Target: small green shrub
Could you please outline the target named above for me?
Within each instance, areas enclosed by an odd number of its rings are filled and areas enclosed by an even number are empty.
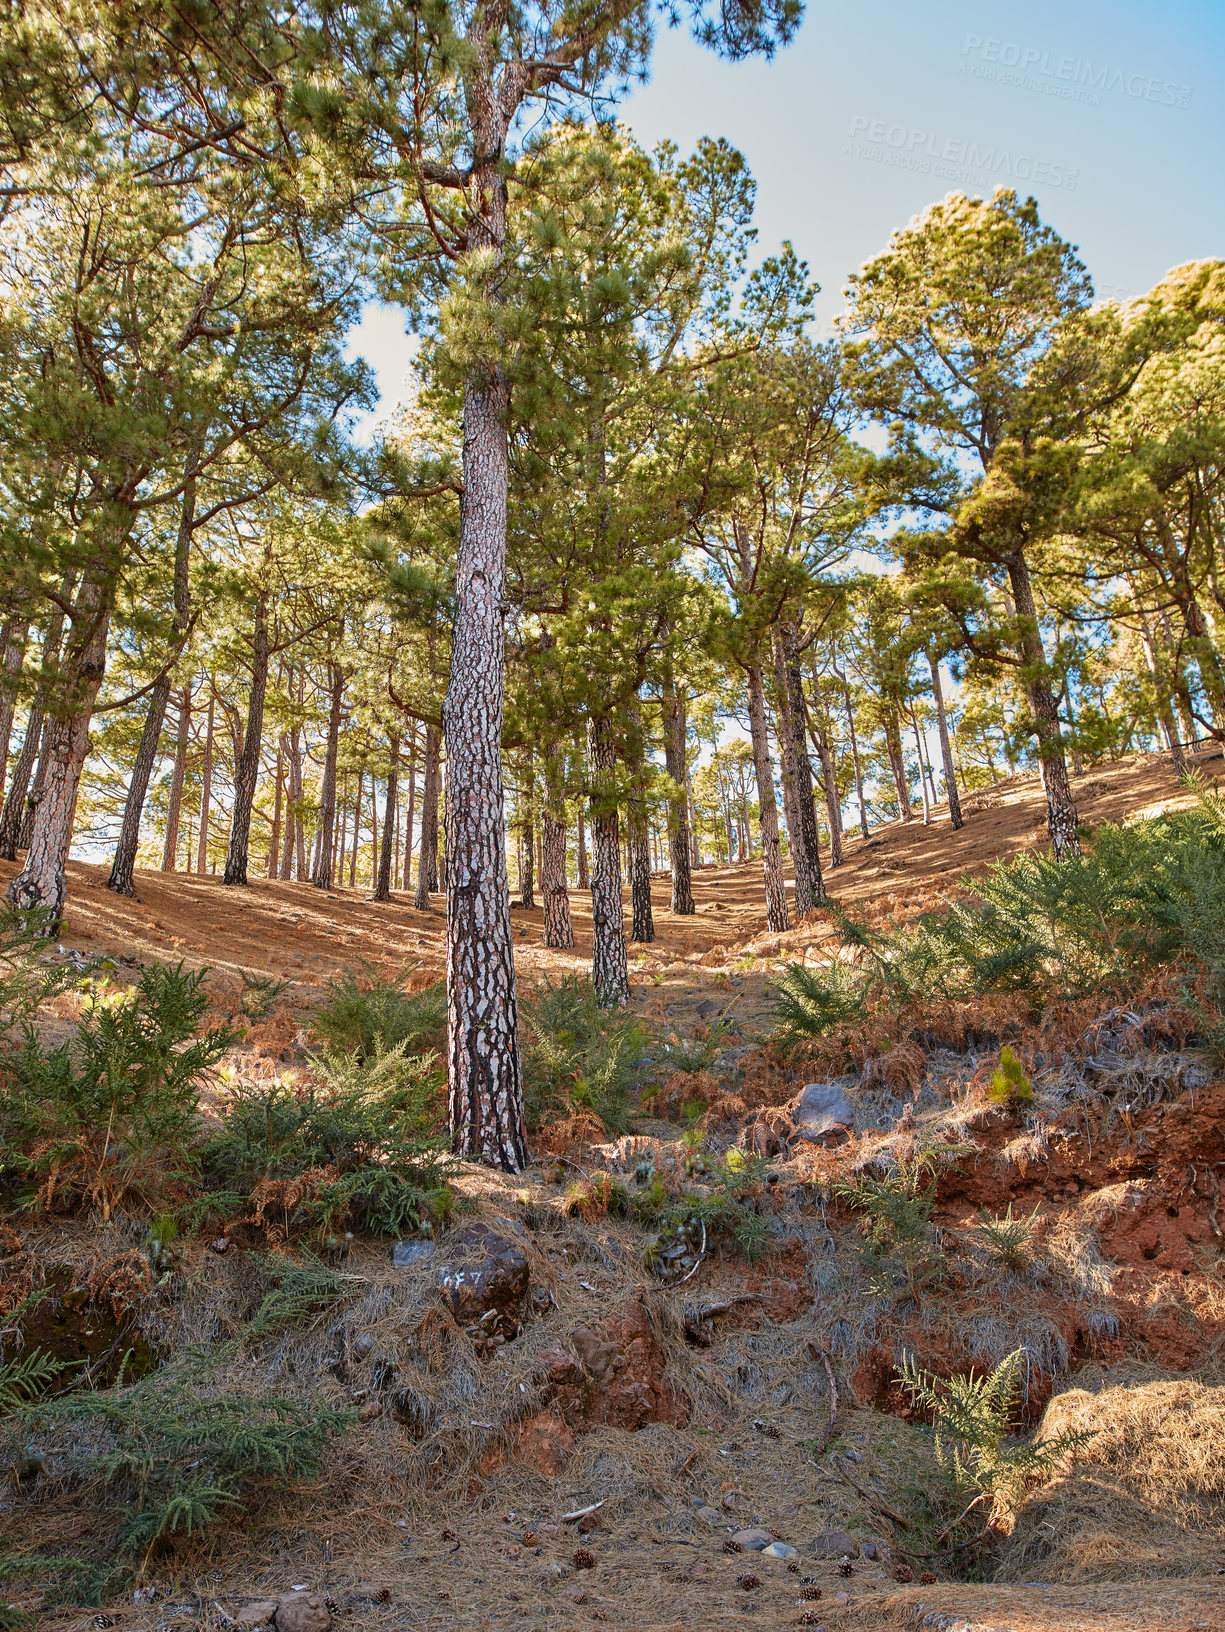
[[[999,1065],[993,1075],[988,1091],[988,1097],[994,1103],[1013,1106],[1033,1099],[1033,1088],[1020,1060],[1011,1045],[1005,1045],[1001,1052]]]
[[[6,1339],[16,1338],[24,1318],[35,1306],[50,1294],[50,1288],[44,1288],[29,1295],[4,1315],[4,1326],[0,1333],[0,1416],[36,1398],[51,1387],[65,1369],[65,1365],[43,1350],[35,1348],[10,1358],[5,1355]]]
[[[240,1013],[246,1018],[254,1022],[264,1019],[272,1010],[281,993],[289,987],[290,981],[240,970],[243,989],[239,1002]]]
[[[924,1290],[944,1278],[946,1260],[931,1238],[931,1223],[935,1197],[935,1166],[932,1158],[921,1152],[909,1161],[898,1163],[897,1170],[882,1177],[864,1173],[835,1185],[835,1194],[864,1215],[862,1223],[867,1258],[887,1271],[892,1266],[899,1268],[909,1296],[917,1308]],[[889,1290],[887,1278],[880,1283],[880,1291]]]
[[[622,1010],[600,1008],[590,979],[569,974],[557,982],[545,982],[520,1004],[524,1019],[523,1076],[529,1126],[536,1127],[546,1118],[571,1116],[581,1111],[593,1112],[610,1132],[625,1132],[631,1120],[631,1093],[649,1034],[644,1026]]]
[[[1011,1201],[1004,1215],[993,1215],[985,1209],[980,1210],[977,1225],[967,1233],[992,1257],[1012,1270],[1022,1270],[1030,1260],[1037,1208],[1027,1217],[1014,1217]]]
[[[354,1056],[361,1062],[398,1049],[417,1052],[441,1048],[446,1026],[445,982],[435,982],[414,993],[406,992],[399,980],[389,980],[368,969],[360,973],[350,970],[329,983],[330,998],[313,1013],[310,1024],[313,1037],[327,1055],[334,1057]]]

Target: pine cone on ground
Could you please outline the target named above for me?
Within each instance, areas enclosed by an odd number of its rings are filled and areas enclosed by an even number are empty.
[[[587,1548],[578,1548],[573,1555],[573,1565],[576,1570],[594,1568],[596,1563],[595,1556]]]
[[[937,1583],[937,1577],[932,1571],[925,1571],[919,1576],[920,1585],[929,1586]]]
[[[899,1563],[895,1568],[893,1573],[895,1581],[903,1585],[912,1583],[914,1579],[914,1573],[911,1567],[904,1563]]]

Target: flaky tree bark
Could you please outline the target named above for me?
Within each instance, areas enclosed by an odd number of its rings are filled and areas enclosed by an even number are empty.
[[[813,724],[813,737],[822,769],[822,778],[830,840],[830,870],[843,865],[843,834],[840,800],[837,785],[835,758],[826,724],[823,720],[819,728]]]
[[[593,919],[593,984],[601,1007],[622,1006],[629,998],[628,969],[623,915],[618,804],[614,776],[616,753],[609,721],[590,719],[587,728],[589,770],[592,790],[591,808],[592,842],[591,888]]]
[[[797,828],[790,838],[795,878],[795,909],[798,916],[824,905],[826,898],[819,857],[819,842],[811,765],[807,749],[806,706],[801,683],[799,636],[795,623],[788,622],[775,628],[772,641],[779,706],[779,741],[793,787]]]
[[[419,910],[429,910],[431,892],[438,888],[437,868],[440,748],[440,733],[433,724],[427,726],[425,742],[425,760],[417,884],[413,905]]]
[[[250,830],[262,748],[263,722],[269,663],[269,638],[266,600],[262,597],[256,602],[252,650],[252,678],[246,725],[241,750],[236,762],[234,806],[223,884],[247,886]]]
[[[1051,685],[1028,568],[1023,554],[1019,550],[1006,560],[1016,612],[1024,679],[1038,746],[1042,781],[1048,804],[1048,830],[1056,860],[1063,860],[1081,854],[1076,812],[1070,789],[1056,695]]]
[[[383,838],[374,899],[378,901],[389,901],[391,896],[392,861],[397,847],[395,840],[398,779],[399,737],[392,734],[389,745],[390,757],[383,825]]]
[[[346,675],[339,661],[329,664],[329,718],[327,743],[321,784],[318,852],[313,877],[315,888],[329,890],[332,883],[338,745]]]
[[[215,676],[210,676],[209,682],[210,694],[203,754],[200,823],[198,841],[197,872],[201,877],[208,873],[208,847],[210,816],[216,695],[215,686]]]
[[[544,943],[548,948],[571,948],[574,943],[566,874],[566,834],[564,792],[561,770],[562,755],[556,743],[545,748],[543,759],[544,800],[542,810],[541,882],[544,922]]]
[[[671,875],[671,911],[678,915],[693,915],[696,911],[692,891],[692,841],[688,812],[687,723],[685,694],[669,680],[663,691],[663,728],[666,772],[676,789],[668,804],[668,840]]]
[[[180,695],[174,760],[169,791],[161,870],[165,872],[175,872],[177,863],[177,848],[181,816],[182,798],[185,781],[187,752],[189,747],[192,698],[191,683],[187,682]]]
[[[47,742],[44,750],[45,772],[24,867],[9,885],[8,899],[22,911],[41,909],[49,913],[44,932],[57,937],[62,917],[66,886],[66,866],[81,775],[89,746],[89,728],[96,697],[104,675],[110,612],[109,586],[88,578],[82,584],[72,614],[72,628],[61,669],[65,687],[48,722]]]
[[[927,656],[931,675],[943,770],[951,824],[954,830],[960,830],[964,824],[956,778],[956,772],[942,689],[939,658],[933,649],[928,649]]]
[[[777,807],[769,748],[761,667],[754,664],[747,667],[750,730],[759,805],[768,929],[777,934],[789,928],[789,917],[782,866]]]
[[[10,748],[11,735],[16,703],[17,685],[23,665],[29,625],[27,619],[8,621],[3,630],[3,655],[0,661],[0,794],[5,786]]]

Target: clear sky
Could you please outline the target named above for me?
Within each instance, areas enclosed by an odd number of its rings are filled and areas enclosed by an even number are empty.
[[[669,137],[687,152],[702,135],[725,136],[743,151],[758,182],[757,223],[763,254],[790,237],[822,286],[819,309],[823,331],[841,306],[845,276],[887,245],[891,232],[949,190],[988,195],[1000,183],[1037,196],[1044,219],[1079,248],[1101,295],[1122,298],[1145,291],[1170,268],[1189,260],[1225,254],[1225,0],[1117,0],[1110,5],[1082,0],[811,0],[797,40],[771,62],[720,63],[678,31],[661,30],[649,82],[621,104],[620,116],[646,145]],[[395,402],[410,355],[398,312],[370,307],[352,345],[377,369],[385,409]]]

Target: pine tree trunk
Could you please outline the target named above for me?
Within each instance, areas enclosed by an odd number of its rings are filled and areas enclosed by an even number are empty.
[[[916,714],[913,708],[907,708],[916,745],[916,752],[918,761],[921,799],[923,810],[923,827],[931,826],[931,803],[925,771],[922,740]]]
[[[831,870],[843,864],[843,835],[840,800],[837,785],[835,757],[831,743],[828,716],[822,704],[820,723],[810,717],[810,729],[821,765],[831,852]]]
[[[209,676],[210,695],[203,755],[200,821],[198,840],[197,873],[202,877],[208,872],[208,842],[209,834],[215,717],[215,676]]]
[[[443,716],[446,746],[446,860],[449,1119],[455,1151],[509,1171],[520,1171],[527,1161],[513,944],[504,836],[504,800],[501,746],[504,708],[504,611],[508,469],[506,431],[508,387],[500,371],[492,370],[482,379],[469,379],[464,394],[463,496],[456,573],[451,666]],[[427,794],[418,880],[427,879],[429,845],[437,846],[437,747],[427,763]],[[505,180],[489,176],[482,193],[490,202],[493,243],[500,255],[505,233]],[[426,833],[433,803],[434,833]]]
[[[87,579],[82,584],[72,615],[73,627],[60,673],[67,681],[67,692],[49,717],[46,746],[43,753],[44,773],[24,867],[9,885],[8,899],[22,911],[41,909],[49,913],[44,933],[58,937],[66,890],[66,866],[81,775],[89,747],[89,730],[94,704],[104,675],[110,614],[109,586]]]
[[[955,767],[943,695],[938,656],[930,649],[927,654],[931,674],[943,768],[951,824],[954,830],[960,830],[964,825],[957,785]]]
[[[3,632],[3,656],[0,662],[0,795],[2,795],[6,779],[12,728],[16,704],[17,684],[23,665],[29,625],[26,619],[7,622]]]
[[[390,739],[390,757],[383,825],[383,840],[374,898],[378,901],[389,901],[391,897],[391,881],[392,861],[397,848],[395,841],[395,830],[398,778],[399,737],[394,734]]]
[[[531,779],[529,773],[526,785],[522,793],[523,809],[520,827],[519,873],[520,903],[524,908],[533,909],[535,905],[534,889],[535,838],[531,790]]]
[[[22,814],[16,848],[23,851],[28,850],[31,843],[35,811],[41,799],[44,781],[48,772],[49,760],[48,755],[53,722],[51,717],[44,718],[38,753],[38,760],[31,788]]]
[[[135,895],[134,872],[142,813],[152,771],[158,757],[165,714],[171,687],[170,677],[168,672],[154,687],[140,743],[135,758],[117,846],[107,887],[119,894],[130,897]]]
[[[577,887],[583,890],[590,890],[590,876],[586,835],[586,824],[583,804],[580,800],[577,809],[577,846],[576,865]]]
[[[616,754],[611,727],[607,719],[589,719],[587,730],[589,771],[592,795],[591,804],[592,849],[591,884],[593,923],[593,984],[600,1007],[624,1006],[629,996],[628,971],[624,925],[618,803],[614,777]]]
[[[692,864],[691,835],[688,810],[687,723],[684,693],[669,680],[663,692],[663,728],[666,772],[676,789],[668,804],[668,843],[671,874],[671,910],[673,914],[686,916],[695,914],[691,870]]]
[[[162,872],[175,872],[177,864],[177,849],[190,734],[192,692],[190,680],[184,687],[180,697],[175,753],[168,799],[167,816],[161,868]]]
[[[542,853],[541,882],[544,922],[544,945],[553,948],[567,948],[575,945],[570,913],[566,875],[566,828],[564,818],[564,803],[547,784],[548,769],[546,756],[546,802],[542,811]]]
[[[905,767],[899,715],[896,709],[891,708],[885,713],[883,725],[886,749],[902,823],[908,823],[915,819]]]
[[[418,866],[418,878],[414,905],[420,910],[429,910],[431,892],[438,888],[437,856],[438,852],[439,773],[440,763],[440,733],[434,725],[428,725],[426,730],[424,779],[423,783]]]
[[[30,779],[38,757],[45,719],[43,710],[36,696],[31,705],[22,746],[15,763],[13,776],[0,818],[0,857],[10,861],[15,860],[25,811]]]
[[[1019,550],[1008,559],[1008,573],[1017,615],[1026,689],[1039,750],[1041,775],[1048,806],[1048,829],[1055,858],[1061,860],[1080,855],[1081,849],[1058,716],[1058,703],[1051,684],[1040,632],[1028,566]]]
[[[413,835],[416,816],[417,790],[417,733],[416,722],[412,723],[410,730],[408,801],[405,816],[405,825],[406,829],[403,854],[403,888],[406,892],[411,888],[412,872]]]
[[[377,882],[379,858],[379,818],[377,802],[377,778],[372,771],[371,783],[371,882],[373,890]]]
[[[336,802],[338,747],[346,674],[338,661],[329,664],[329,681],[330,689],[328,735],[321,786],[318,838],[318,856],[313,875],[315,888],[326,890],[331,888],[333,871],[333,830]]]
[[[766,721],[762,673],[759,665],[750,665],[747,670],[750,727],[759,805],[759,816],[767,911],[767,927],[773,934],[785,931],[790,925],[782,866],[777,809]]]
[[[285,771],[282,738],[278,739],[275,769],[274,802],[267,868],[267,875],[270,881],[275,881],[278,876],[278,866],[283,809],[284,777]]]
[[[262,750],[263,722],[269,663],[269,639],[266,601],[262,598],[256,603],[252,651],[252,678],[246,725],[240,752],[236,761],[234,804],[223,884],[244,886],[248,884],[250,830]]]
[[[1176,775],[1181,778],[1186,773],[1186,761],[1179,735],[1170,698],[1159,663],[1150,625],[1141,608],[1134,586],[1132,587],[1133,600],[1136,606],[1146,661],[1153,684],[1157,716]]]
[[[811,764],[807,750],[806,706],[801,683],[799,637],[795,624],[789,622],[773,630],[773,649],[779,705],[779,738],[785,764],[790,772],[796,810],[796,828],[790,837],[795,879],[795,908],[797,917],[825,905],[826,897],[819,859],[819,845]]]
[[[299,726],[295,724],[291,733],[283,738],[287,761],[288,795],[280,873],[283,880],[292,880],[295,875],[295,849],[300,859],[302,848],[302,828],[300,816],[302,795],[302,774]],[[301,882],[305,870],[299,858],[296,878]]]
[[[357,878],[357,868],[360,840],[364,791],[364,766],[359,766],[353,811],[354,825],[351,847],[348,856],[349,887],[355,887]],[[342,884],[345,859],[343,847],[339,856],[338,872]]]
[[[870,835],[863,786],[863,778],[849,682],[845,673],[837,670],[836,665],[831,664],[834,673],[841,683],[848,726],[848,735],[851,748],[859,813],[859,823],[862,837],[866,842]],[[814,659],[814,682],[816,678],[815,657]]]

